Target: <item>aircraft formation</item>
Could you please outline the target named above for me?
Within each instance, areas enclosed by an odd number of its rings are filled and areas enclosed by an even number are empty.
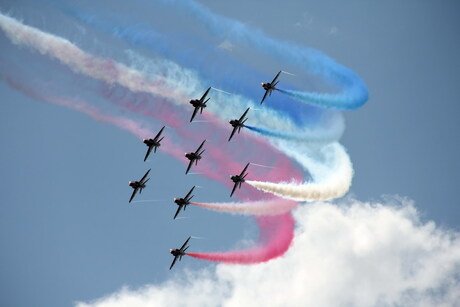
[[[211,99],[207,97],[212,87],[209,87],[205,92],[200,99],[192,99],[189,103],[194,107],[190,122],[192,122],[198,113],[202,114],[203,110],[207,107],[206,103]],[[143,142],[148,148],[144,158],[144,163],[152,152],[152,149],[155,154],[163,139],[162,134],[165,127],[164,125],[154,138],[147,139],[143,139]],[[185,156],[189,161],[185,174],[188,174],[193,164],[197,165],[205,151],[203,147],[206,141],[206,138],[195,151],[186,153]],[[137,193],[141,194],[150,178],[147,178],[151,169],[149,169],[139,181],[129,181],[129,186],[134,189],[129,200],[129,204],[133,200]],[[185,211],[186,207],[190,204],[191,199],[194,197],[193,192],[196,186],[193,186],[187,194],[182,198],[174,198],[173,201],[178,207],[173,218],[175,220],[181,210]],[[242,115],[237,119],[230,120],[229,123],[233,128],[228,141],[232,139],[236,133],[240,133],[241,128],[245,127],[245,123],[248,119],[246,116],[251,108],[248,107]],[[250,163],[247,163],[241,173],[230,177],[234,185],[231,192],[230,197],[232,197],[237,188],[241,188],[242,183],[244,183]],[[178,259],[181,260],[189,246],[186,246],[191,238],[190,236],[179,249],[170,249],[170,253],[175,257],[169,269],[171,270]],[[279,71],[271,82],[261,84],[265,92],[260,104],[275,90],[278,83],[277,79],[282,71]]]

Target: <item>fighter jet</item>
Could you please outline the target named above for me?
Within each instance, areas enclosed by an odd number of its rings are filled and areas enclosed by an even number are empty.
[[[250,108],[247,108],[245,112],[243,114],[238,120],[236,119],[231,120],[228,122],[232,125],[233,129],[229,138],[228,141],[230,141],[234,135],[236,131],[240,132],[241,128],[244,127],[244,123],[246,122],[247,118],[245,118]]]
[[[179,261],[181,260],[183,255],[185,255],[185,251],[187,250],[189,246],[186,246],[189,241],[191,237],[189,237],[185,242],[180,249],[170,249],[170,253],[175,257],[169,269],[170,271],[179,257]]]
[[[263,103],[267,96],[267,95],[271,96],[271,92],[275,90],[277,90],[276,85],[277,85],[279,81],[276,81],[279,76],[281,72],[280,70],[275,77],[272,82],[268,83],[261,83],[261,84],[265,91],[265,93],[260,103],[261,104]]]
[[[206,106],[207,100],[208,102],[210,98],[206,99],[206,97],[209,92],[211,88],[212,87],[209,87],[200,99],[194,99],[190,100],[190,104],[192,104],[194,108],[194,109],[190,122],[192,122],[196,115],[198,111],[199,110],[200,110],[200,114],[202,114],[204,108],[206,108],[207,104]]]
[[[198,160],[202,159],[201,158],[202,153],[203,154],[205,150],[203,149],[200,153],[200,151],[204,144],[206,140],[204,140],[195,152],[186,153],[185,156],[186,158],[190,160],[186,171],[186,175],[188,173],[190,169],[193,164],[194,161],[195,163],[196,166],[198,161]]]
[[[139,189],[139,193],[143,192],[142,191],[146,186],[146,184],[150,178],[146,179],[151,169],[149,169],[141,179],[142,180],[136,181],[129,181],[129,186],[131,186],[134,190],[129,201],[130,203]]]
[[[143,143],[147,145],[148,146],[148,150],[145,156],[144,161],[145,162],[152,150],[153,148],[155,154],[157,149],[157,148],[161,146],[161,143],[160,143],[164,137],[160,138],[161,134],[163,131],[165,127],[166,126],[163,126],[156,136],[152,139],[153,138],[147,139],[143,139]]]
[[[194,195],[191,195],[195,187],[194,185],[192,188],[187,194],[184,198],[174,198],[174,204],[175,202],[178,206],[178,208],[175,214],[173,219],[175,219],[179,213],[182,208],[185,212],[186,206],[190,204],[190,200],[192,199]]]
[[[235,191],[237,187],[241,188],[241,185],[244,181],[245,183],[245,178],[248,174],[249,173],[245,173],[250,163],[247,163],[247,164],[243,170],[239,175],[234,175],[230,177],[233,182],[234,182],[234,186],[230,195],[231,198],[232,196]]]

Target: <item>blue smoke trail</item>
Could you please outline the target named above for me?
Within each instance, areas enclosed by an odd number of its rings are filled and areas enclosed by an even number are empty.
[[[322,76],[344,89],[341,94],[306,93],[298,91],[283,90],[282,93],[303,103],[299,104],[279,98],[271,100],[267,107],[287,115],[299,126],[310,123],[327,111],[308,105],[301,105],[306,102],[322,107],[344,110],[357,108],[367,100],[367,89],[361,80],[349,70],[338,64],[326,56],[315,50],[285,42],[279,42],[267,37],[263,33],[249,29],[240,23],[214,14],[199,4],[192,2],[170,2],[166,1],[166,5],[171,4],[177,9],[192,12],[193,17],[214,35],[223,39],[230,39],[247,45],[252,48],[257,47],[259,52],[266,53],[283,61],[303,66],[308,72]],[[119,20],[106,14],[91,15],[67,9],[67,13],[85,23],[93,25],[102,30],[127,41],[134,45],[142,47],[172,59],[182,65],[199,70],[201,75],[216,84],[232,91],[241,90],[251,97],[261,97],[261,89],[256,93],[256,87],[252,86],[254,79],[263,80],[261,75],[236,61],[218,48],[193,48],[193,46],[205,46],[209,43],[196,37],[191,42],[189,37],[176,32],[171,35],[160,34],[150,27],[140,25],[130,26]],[[223,66],[205,65],[211,49],[213,55],[222,59]],[[233,75],[238,78],[229,77]]]
[[[269,37],[260,31],[256,31],[239,22],[213,13],[207,8],[196,2],[192,1],[162,0],[165,5],[170,5],[182,10],[189,15],[193,16],[200,21],[217,36],[225,37],[250,46],[255,48],[262,53],[267,53],[274,58],[281,59],[288,63],[302,66],[308,73],[324,77],[326,81],[333,83],[341,88],[343,92],[336,94],[325,94],[313,92],[300,94],[294,91],[281,91],[292,97],[301,101],[306,102],[323,107],[344,110],[350,110],[355,109],[363,105],[368,100],[368,91],[363,81],[349,69],[341,65],[322,53],[316,50],[287,42],[280,42]]]

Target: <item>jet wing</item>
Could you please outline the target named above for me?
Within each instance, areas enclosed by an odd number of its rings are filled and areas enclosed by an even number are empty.
[[[190,162],[189,163],[185,174],[187,174],[191,168],[191,167],[193,164],[194,160],[190,160]]]
[[[148,147],[148,150],[145,156],[144,161],[145,162],[151,152],[153,147],[155,146],[152,145]]]
[[[245,172],[250,164],[251,163],[247,163],[247,164],[241,173],[240,176],[243,176]]]
[[[138,188],[135,188],[130,198],[129,203],[132,201],[136,194],[138,190]]]
[[[193,112],[192,116],[190,120],[190,122],[192,122],[198,112],[199,108],[200,107],[195,107],[194,111]]]
[[[179,205],[177,210],[173,218],[174,220],[176,218],[183,206],[184,205]]]
[[[149,169],[141,179],[139,182],[142,183],[144,183],[144,181],[148,175],[151,169]]]
[[[201,150],[203,146],[206,141],[206,139],[205,139],[198,148],[195,152],[195,154],[199,155],[198,154],[200,150]]]
[[[237,187],[238,183],[235,183],[231,192],[230,197],[232,197],[232,196],[235,191]]]
[[[250,109],[250,108],[249,106],[243,114],[238,121],[241,122],[242,122],[244,118],[247,114]]]
[[[169,269],[170,271],[176,262],[178,257],[179,256],[175,256],[173,261]]]
[[[263,103],[267,96],[269,92],[269,90],[266,90],[266,91],[260,103],[261,105]]]
[[[281,72],[282,71],[279,71],[271,83],[272,87],[273,86],[279,76]]]
[[[161,134],[163,131],[165,127],[164,125],[154,138],[154,141],[157,141],[158,139],[161,135]]]
[[[185,247],[189,241],[191,237],[191,235],[185,242],[180,249],[181,252],[183,252]]]
[[[234,127],[228,140],[229,142],[231,140],[238,128],[238,126],[237,126],[235,127]]]
[[[188,199],[188,198],[191,194],[193,191],[195,187],[194,185],[191,189],[184,198],[184,199]]]
[[[209,92],[211,88],[210,86],[203,95],[200,100],[201,104],[203,102]]]

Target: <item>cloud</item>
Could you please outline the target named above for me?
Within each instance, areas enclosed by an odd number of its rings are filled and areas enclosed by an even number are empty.
[[[89,303],[78,303],[77,306],[217,306],[455,306],[460,296],[460,234],[436,226],[434,222],[421,222],[417,211],[410,200],[393,198],[384,203],[365,203],[354,200],[342,200],[336,204],[316,203],[302,206],[294,211],[297,225],[294,245],[284,256],[268,262],[256,265],[220,265],[196,272],[185,271],[184,275],[174,277],[161,285],[148,285],[136,290],[124,288],[113,294]]]
[[[225,40],[217,46],[219,47],[217,48],[220,48],[228,51],[232,51],[234,47],[234,46],[230,41],[226,40]]]

